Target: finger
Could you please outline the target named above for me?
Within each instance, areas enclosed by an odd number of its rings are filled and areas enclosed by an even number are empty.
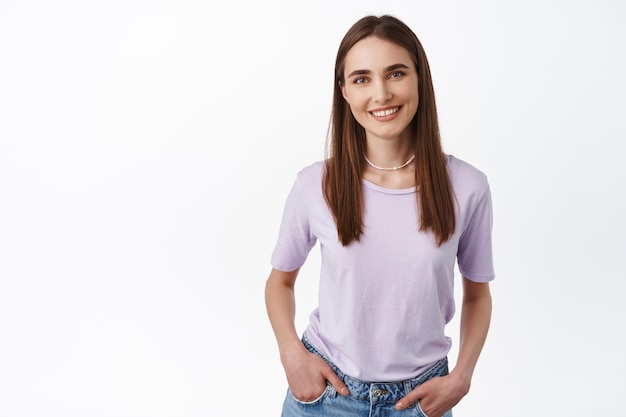
[[[405,396],[400,399],[400,400],[396,402],[395,407],[398,410],[403,410],[409,407],[424,396],[423,391],[418,387],[410,392]]]
[[[334,388],[340,395],[345,396],[349,394],[349,389],[342,380],[338,377],[336,373],[332,371],[329,367],[328,370],[322,374],[326,379]]]

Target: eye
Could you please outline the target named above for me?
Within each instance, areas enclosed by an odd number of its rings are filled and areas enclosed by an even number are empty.
[[[395,79],[403,77],[406,74],[402,71],[395,71],[391,73],[390,72],[389,78],[391,79]]]
[[[367,79],[364,77],[356,77],[353,81],[354,84],[363,84],[367,82]]]

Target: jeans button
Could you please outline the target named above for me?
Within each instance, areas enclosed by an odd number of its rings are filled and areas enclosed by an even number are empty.
[[[380,397],[378,396],[382,395],[382,390],[379,389],[375,389],[373,393],[374,397]]]

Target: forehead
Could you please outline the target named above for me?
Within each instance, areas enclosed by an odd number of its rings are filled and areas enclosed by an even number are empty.
[[[404,64],[414,69],[414,65],[408,51],[403,47],[393,42],[376,37],[370,36],[359,41],[350,49],[346,55],[344,63],[344,73],[349,73],[355,70],[360,70],[381,71],[388,66],[400,63]]]

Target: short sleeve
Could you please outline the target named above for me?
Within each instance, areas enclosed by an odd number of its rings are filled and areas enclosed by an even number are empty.
[[[461,236],[457,256],[459,270],[464,277],[476,282],[487,282],[493,280],[495,276],[493,265],[492,234],[493,217],[492,208],[491,194],[489,186],[485,178],[483,185],[476,193],[473,206],[466,227]]]
[[[283,271],[292,271],[301,267],[304,263],[310,251],[316,243],[316,238],[312,234],[306,205],[302,191],[297,179],[293,185],[289,193],[285,204],[277,242],[271,256],[271,263],[274,268]]]

